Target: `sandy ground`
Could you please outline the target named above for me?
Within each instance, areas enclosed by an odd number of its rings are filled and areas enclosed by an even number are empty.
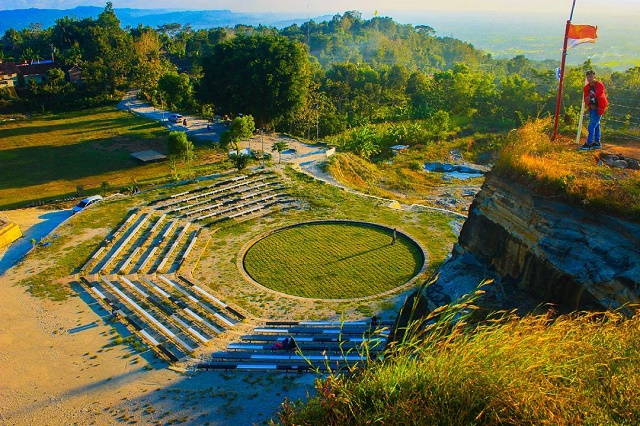
[[[139,354],[126,344],[114,344],[113,340],[120,332],[124,337],[130,333],[119,324],[105,321],[107,314],[78,286],[72,284],[73,296],[63,302],[54,302],[33,297],[16,283],[47,264],[50,260],[27,256],[24,261],[0,276],[0,289],[2,296],[0,308],[0,425],[46,425],[138,423],[149,424],[181,423],[186,424],[227,424],[240,425],[261,423],[275,414],[284,398],[302,398],[313,388],[314,375],[278,375],[262,373],[204,372],[187,375],[170,370],[149,351]],[[19,223],[23,228],[37,227],[49,212],[37,209],[3,212],[3,217]],[[76,244],[92,238],[104,229],[93,229],[73,237],[67,244]]]
[[[22,272],[20,268],[0,278],[3,300],[0,306],[0,359],[3,371],[0,383],[0,423],[10,425],[112,424],[132,421],[146,423],[178,421],[188,424],[251,424],[263,421],[274,414],[285,395],[291,398],[304,397],[312,385],[313,375],[273,375],[254,373],[226,373],[204,372],[189,376],[169,370],[149,352],[137,355],[126,345],[108,345],[115,334],[112,327],[99,317],[105,314],[96,304],[89,305],[78,295],[60,304],[34,298],[13,284]]]

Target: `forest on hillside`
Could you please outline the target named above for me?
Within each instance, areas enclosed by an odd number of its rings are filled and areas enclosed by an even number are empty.
[[[475,131],[504,131],[518,126],[531,118],[551,114],[557,82],[552,65],[518,56],[511,59],[497,59],[465,42],[448,37],[438,37],[430,26],[402,25],[387,17],[362,18],[359,12],[347,12],[324,22],[308,22],[279,29],[265,26],[238,26],[195,30],[178,24],[149,27],[123,28],[110,2],[96,19],[61,18],[51,27],[45,29],[35,26],[20,30],[8,29],[0,39],[0,58],[5,63],[54,58],[54,63],[40,82],[18,78],[16,87],[0,91],[0,112],[38,112],[67,110],[113,102],[127,89],[140,89],[143,97],[157,106],[206,116],[251,114],[260,128],[282,131],[311,139],[349,132],[349,141],[366,157],[380,151],[382,146],[436,139],[471,128]],[[606,83],[614,105],[610,117],[619,126],[635,126],[638,121],[635,108],[640,108],[640,66],[623,72],[598,69],[599,77]],[[564,103],[564,123],[575,127],[579,109],[585,70],[592,68],[590,62],[568,70]],[[73,68],[81,72],[79,81],[70,82],[68,71]],[[391,122],[382,133],[375,125]],[[616,110],[616,103],[624,104],[624,109]]]

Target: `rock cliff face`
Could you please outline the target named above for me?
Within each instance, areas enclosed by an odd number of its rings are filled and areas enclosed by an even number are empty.
[[[487,286],[484,302],[495,307],[530,309],[544,302],[556,303],[561,310],[618,308],[625,304],[640,302],[640,225],[535,194],[529,189],[491,174],[471,206],[469,213],[451,257],[441,268],[437,282],[425,290],[422,296],[424,308],[432,309],[473,291],[481,280],[493,277],[495,284]]]

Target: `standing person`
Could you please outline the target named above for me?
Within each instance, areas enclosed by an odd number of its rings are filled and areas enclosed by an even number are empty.
[[[392,245],[396,243],[397,237],[397,229],[395,228],[393,228],[392,241]]]
[[[603,83],[597,80],[595,71],[591,70],[586,73],[587,83],[583,90],[584,102],[589,108],[589,113],[590,119],[588,127],[588,137],[586,143],[579,149],[586,150],[601,149],[601,134],[600,123],[602,116],[605,112],[609,104],[606,93],[606,89]]]

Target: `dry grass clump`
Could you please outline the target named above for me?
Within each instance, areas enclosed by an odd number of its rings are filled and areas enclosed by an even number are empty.
[[[566,137],[552,142],[548,135],[549,120],[533,120],[510,134],[508,143],[502,152],[494,170],[499,174],[529,185],[541,193],[551,195],[562,195],[571,200],[612,213],[634,218],[640,218],[640,171],[611,168],[605,165],[599,165],[597,152],[586,152],[578,151],[576,145]]]
[[[371,185],[375,185],[381,179],[382,175],[376,165],[352,153],[340,153],[333,156],[329,162],[327,168],[328,172],[339,181],[358,187]]]
[[[373,362],[366,369],[352,377],[332,375],[317,382],[317,394],[305,403],[284,403],[279,420],[284,424],[452,424],[456,425],[481,424],[640,424],[640,313],[628,318],[616,313],[579,313],[555,318],[550,315],[532,315],[521,318],[509,313],[503,313],[472,327],[461,320],[452,327],[450,322],[437,322],[423,334],[414,334],[396,347],[396,355],[377,363]],[[463,303],[448,312],[447,318],[470,307]]]

